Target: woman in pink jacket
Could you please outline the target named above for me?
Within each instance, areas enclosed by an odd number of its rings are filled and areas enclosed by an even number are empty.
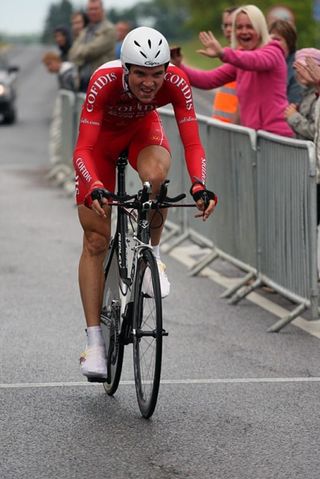
[[[202,89],[213,89],[236,79],[237,88],[236,89],[239,100],[241,125],[252,128],[256,130],[260,129],[276,134],[289,137],[295,136],[292,130],[288,125],[284,117],[284,111],[288,104],[286,92],[287,69],[284,52],[279,41],[270,39],[265,18],[260,9],[253,5],[249,5],[238,8],[234,15],[232,31],[232,41],[231,48],[223,48],[211,32],[200,32],[199,37],[205,48],[197,51],[206,56],[220,58],[224,65],[209,71],[196,70],[181,64],[181,59],[172,57],[172,62],[179,66],[187,73],[192,86]]]

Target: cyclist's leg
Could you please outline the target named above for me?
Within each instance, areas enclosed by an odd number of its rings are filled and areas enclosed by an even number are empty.
[[[139,130],[137,130],[129,148],[129,159],[130,163],[137,171],[142,182],[149,181],[152,186],[152,195],[157,195],[160,189],[160,185],[167,179],[171,161],[170,148],[158,113],[154,111],[139,122]],[[157,260],[161,286],[161,294],[163,298],[168,295],[170,290],[170,284],[165,272],[165,266],[160,259],[160,240],[167,214],[167,210],[161,209],[161,217],[156,210],[151,212],[151,226],[150,233],[154,254]],[[145,280],[146,292],[149,290],[147,277]]]
[[[164,147],[157,145],[151,145],[142,149],[139,154],[137,160],[137,170],[142,182],[149,181],[152,186],[152,195],[156,196],[159,192],[161,184],[167,179],[169,170],[170,169],[171,159],[169,151]],[[151,228],[150,234],[151,236],[151,243],[153,246],[159,244],[165,220],[167,216],[167,210],[161,210],[163,220],[160,222],[154,217],[154,224],[159,223],[159,228]],[[158,213],[152,210],[151,216]]]
[[[93,211],[82,205],[78,207],[79,219],[84,232],[83,239],[83,248],[79,264],[79,281],[80,291],[87,327],[96,326],[100,325],[100,315],[103,286],[103,263],[107,250],[110,238],[111,217],[110,208],[107,209],[107,220],[99,216]]]
[[[168,176],[170,165],[170,156],[169,151],[161,146],[155,145],[145,147],[139,154],[137,161],[137,170],[142,181],[149,181],[152,186],[152,196],[158,195],[161,184],[162,184]],[[160,254],[160,244],[161,236],[167,215],[167,209],[161,209],[161,213],[154,210],[150,212],[150,222],[151,226],[150,231],[151,244],[153,248],[154,255],[157,261],[160,280],[161,294],[163,298],[169,295],[170,289],[170,283],[167,276],[165,264],[161,261]],[[144,290],[148,295],[153,295],[153,292],[149,270],[145,275],[144,284]]]
[[[106,208],[107,218],[100,217],[95,212],[84,206],[84,202],[87,191],[87,186],[82,179],[78,177],[76,192],[79,219],[84,233],[83,238],[83,248],[79,265],[79,281],[80,291],[86,322],[88,327],[100,325],[100,313],[103,289],[103,263],[110,240],[111,214],[110,208]],[[106,152],[106,145],[114,145],[110,132],[106,131],[101,134],[94,148],[93,154],[95,161],[95,166],[99,179],[109,191],[114,191],[117,152],[111,151],[110,147]]]
[[[103,263],[107,250],[110,238],[111,213],[110,208],[106,207],[107,218],[102,218],[83,204],[87,193],[87,186],[79,176],[76,180],[76,196],[78,207],[78,215],[83,231],[83,248],[79,265],[79,283],[81,296],[87,327],[87,341],[86,348],[80,359],[81,372],[91,381],[103,380],[107,379],[107,368],[104,342],[100,322],[100,315],[102,304],[104,278],[103,273]],[[102,145],[104,138],[103,136],[94,148],[95,165],[98,176],[108,190],[114,189],[115,163],[112,157],[107,158]]]
[[[162,125],[158,112],[153,111],[142,120],[139,121],[139,129],[135,130],[135,135],[130,144],[129,153],[129,159],[130,163],[137,171],[142,182],[149,181],[152,185],[152,194],[155,196],[159,191],[161,183],[167,179],[171,163],[171,159],[169,143]],[[159,223],[159,228],[151,228],[151,245],[159,245],[164,224],[167,214],[167,210],[161,210],[163,220]],[[158,220],[154,217],[154,226]]]
[[[110,208],[108,208],[107,215],[107,221],[81,204],[78,209],[78,213],[80,222],[84,231],[83,240],[83,248],[79,264],[79,283],[82,302],[87,325],[87,342],[85,350],[80,357],[80,367],[82,374],[86,376],[89,381],[102,381],[106,380],[108,374],[105,349],[101,326],[100,325],[100,314],[102,305],[103,285],[103,263],[107,250],[110,234]]]

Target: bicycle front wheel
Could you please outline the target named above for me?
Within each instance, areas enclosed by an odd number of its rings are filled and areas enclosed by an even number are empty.
[[[105,344],[108,374],[107,380],[103,383],[105,390],[109,395],[113,395],[116,391],[119,384],[122,368],[124,350],[124,346],[119,339],[120,335],[122,319],[121,315],[122,309],[122,298],[120,286],[120,279],[118,263],[118,259],[115,248],[111,243],[109,251],[109,255],[106,262],[106,269],[102,308],[100,318],[102,332]]]
[[[149,418],[153,413],[156,405],[159,389],[161,370],[162,348],[163,329],[162,328],[162,307],[160,286],[158,268],[155,259],[151,250],[146,248],[139,259],[137,265],[134,295],[133,320],[133,354],[135,382],[137,398],[142,417]],[[147,281],[149,283],[148,290],[148,294],[144,294],[144,287]]]

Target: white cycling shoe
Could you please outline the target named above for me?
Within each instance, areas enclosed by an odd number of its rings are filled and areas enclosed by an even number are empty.
[[[83,375],[87,377],[89,381],[103,381],[107,379],[108,372],[107,371],[105,348],[104,346],[95,346],[89,347],[87,346],[85,350],[80,357],[80,369]]]
[[[170,283],[167,276],[165,271],[166,269],[166,265],[159,260],[157,260],[157,264],[159,273],[160,285],[161,293],[161,297],[164,298],[168,296],[170,292]],[[147,268],[143,280],[142,289],[145,294],[151,297],[154,297],[154,295],[150,270],[151,269]]]

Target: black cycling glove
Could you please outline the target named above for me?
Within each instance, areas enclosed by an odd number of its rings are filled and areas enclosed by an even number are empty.
[[[209,190],[207,190],[204,184],[199,181],[195,181],[192,185],[190,189],[190,193],[196,203],[199,199],[203,200],[205,206],[205,210],[207,208],[211,199],[215,200],[215,204],[217,204],[218,200],[218,199],[217,195],[213,192]]]
[[[103,205],[102,199],[105,198],[110,198],[110,192],[104,188],[102,187],[95,187],[91,189],[90,189],[85,198],[85,202],[84,203],[87,207],[91,208],[93,201],[98,200],[100,204],[101,208]],[[101,186],[103,186],[102,183]]]

